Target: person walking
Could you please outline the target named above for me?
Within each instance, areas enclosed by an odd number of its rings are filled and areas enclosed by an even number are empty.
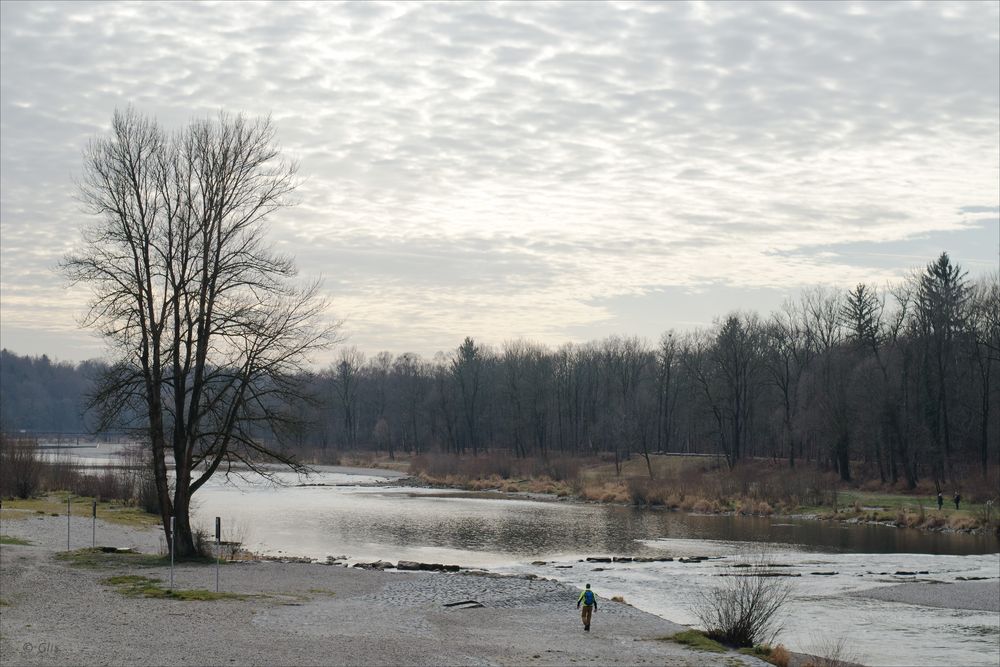
[[[582,603],[582,612],[581,616],[585,631],[589,632],[593,612],[597,610],[597,601],[596,596],[591,589],[591,585],[587,583],[584,591],[580,595],[577,602],[577,608],[580,609]]]
[[[938,510],[941,511],[943,506],[943,494],[939,491],[937,494],[937,500]]]
[[[958,511],[961,500],[961,495],[959,492],[955,492],[954,496],[954,500],[955,508]]]

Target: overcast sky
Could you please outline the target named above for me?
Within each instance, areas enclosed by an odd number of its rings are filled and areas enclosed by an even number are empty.
[[[1000,244],[1000,27],[999,3],[572,3],[318,4],[3,2],[0,6],[0,132],[2,140],[0,215],[0,339],[12,351],[76,360],[103,354],[98,339],[77,325],[87,293],[69,288],[54,266],[77,241],[85,217],[73,196],[85,141],[107,130],[113,111],[131,103],[172,129],[221,109],[273,116],[285,155],[300,161],[299,205],[272,218],[271,235],[277,246],[295,255],[303,276],[320,276],[349,342],[364,350],[427,353],[455,348],[466,334],[494,344],[519,336],[554,345],[620,333],[656,338],[664,331],[710,324],[713,317],[740,308],[769,312],[804,286],[893,281],[946,250],[974,276],[996,271]]]

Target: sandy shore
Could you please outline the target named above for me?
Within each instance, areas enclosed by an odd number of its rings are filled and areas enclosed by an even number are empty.
[[[943,583],[918,582],[901,584],[863,591],[853,594],[857,596],[931,607],[1000,612],[1000,580],[987,580],[985,581],[963,581]]]
[[[620,603],[601,601],[590,633],[584,633],[575,606],[576,592],[557,582],[478,576],[466,573],[382,572],[315,564],[260,562],[224,565],[221,576],[222,590],[256,596],[245,600],[187,601],[126,597],[100,581],[110,575],[132,573],[169,580],[168,568],[92,569],[73,567],[54,558],[66,546],[65,517],[34,516],[17,520],[3,519],[0,532],[31,541],[31,546],[2,545],[0,553],[0,635],[0,665],[18,665],[568,665],[578,663],[636,665],[766,665],[759,660],[736,653],[724,655],[698,652],[660,639],[687,628]],[[98,522],[98,544],[127,546],[155,554],[161,541],[158,531],[130,529]],[[175,587],[215,589],[215,567],[187,564],[175,570]],[[70,537],[75,547],[90,546],[90,526],[81,521]],[[482,608],[448,608],[445,604],[476,599]]]

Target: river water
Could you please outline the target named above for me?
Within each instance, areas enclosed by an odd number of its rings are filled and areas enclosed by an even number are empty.
[[[242,538],[247,547],[258,552],[314,557],[347,556],[352,561],[383,559],[450,563],[508,573],[532,573],[579,586],[589,582],[602,597],[620,596],[638,608],[680,623],[698,624],[690,608],[698,592],[721,581],[716,577],[751,552],[766,549],[768,559],[792,575],[793,595],[779,640],[794,650],[826,654],[843,638],[855,659],[868,665],[996,665],[1000,644],[1000,617],[994,612],[956,610],[887,602],[857,595],[868,589],[915,580],[953,582],[959,577],[1000,577],[1000,544],[995,537],[923,532],[882,526],[848,525],[807,520],[697,515],[614,506],[392,486],[393,473],[325,467],[308,479],[280,473],[282,486],[214,480],[196,494],[195,522],[207,528],[221,516],[225,534]],[[587,556],[712,556],[701,563],[662,562],[609,564],[581,562]],[[916,576],[896,572],[924,572]]]
[[[280,485],[215,477],[195,495],[194,522],[208,531],[217,515],[223,519],[224,538],[240,538],[254,552],[312,557],[347,556],[351,562],[381,559],[449,563],[507,573],[533,573],[580,587],[589,582],[602,597],[622,596],[632,605],[676,622],[698,625],[691,609],[696,595],[721,581],[717,576],[760,549],[786,573],[802,575],[788,579],[794,590],[778,640],[795,650],[826,655],[843,639],[855,661],[870,665],[999,665],[1000,614],[884,602],[863,595],[865,590],[912,581],[954,582],[960,577],[1000,578],[1000,541],[993,537],[791,519],[701,515],[505,495],[391,486],[400,475],[389,471],[320,467],[315,475],[301,477],[285,472],[276,473]],[[118,445],[61,450],[48,453],[97,470],[121,462]],[[701,563],[581,563],[588,556],[696,556],[713,557]],[[896,572],[927,572],[915,576]]]

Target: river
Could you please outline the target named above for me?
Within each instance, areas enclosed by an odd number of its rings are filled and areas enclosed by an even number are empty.
[[[313,557],[346,556],[352,561],[405,559],[485,568],[504,573],[532,573],[579,586],[588,581],[604,598],[619,595],[638,608],[681,623],[697,624],[690,607],[699,590],[718,583],[717,575],[750,553],[766,549],[767,557],[792,575],[793,595],[779,640],[794,650],[824,654],[842,638],[856,659],[868,665],[996,665],[1000,644],[1000,619],[996,613],[946,609],[881,601],[857,595],[865,590],[913,580],[951,582],[960,577],[1000,577],[1000,545],[995,537],[790,519],[700,515],[626,507],[390,485],[397,473],[325,467],[306,479],[280,472],[281,486],[214,479],[196,494],[195,523],[208,529],[217,515],[223,519],[224,533],[241,538],[247,547],[257,552]],[[588,556],[694,556],[715,557],[700,563],[661,562],[604,564],[580,562]],[[896,572],[927,572],[916,576]]]

